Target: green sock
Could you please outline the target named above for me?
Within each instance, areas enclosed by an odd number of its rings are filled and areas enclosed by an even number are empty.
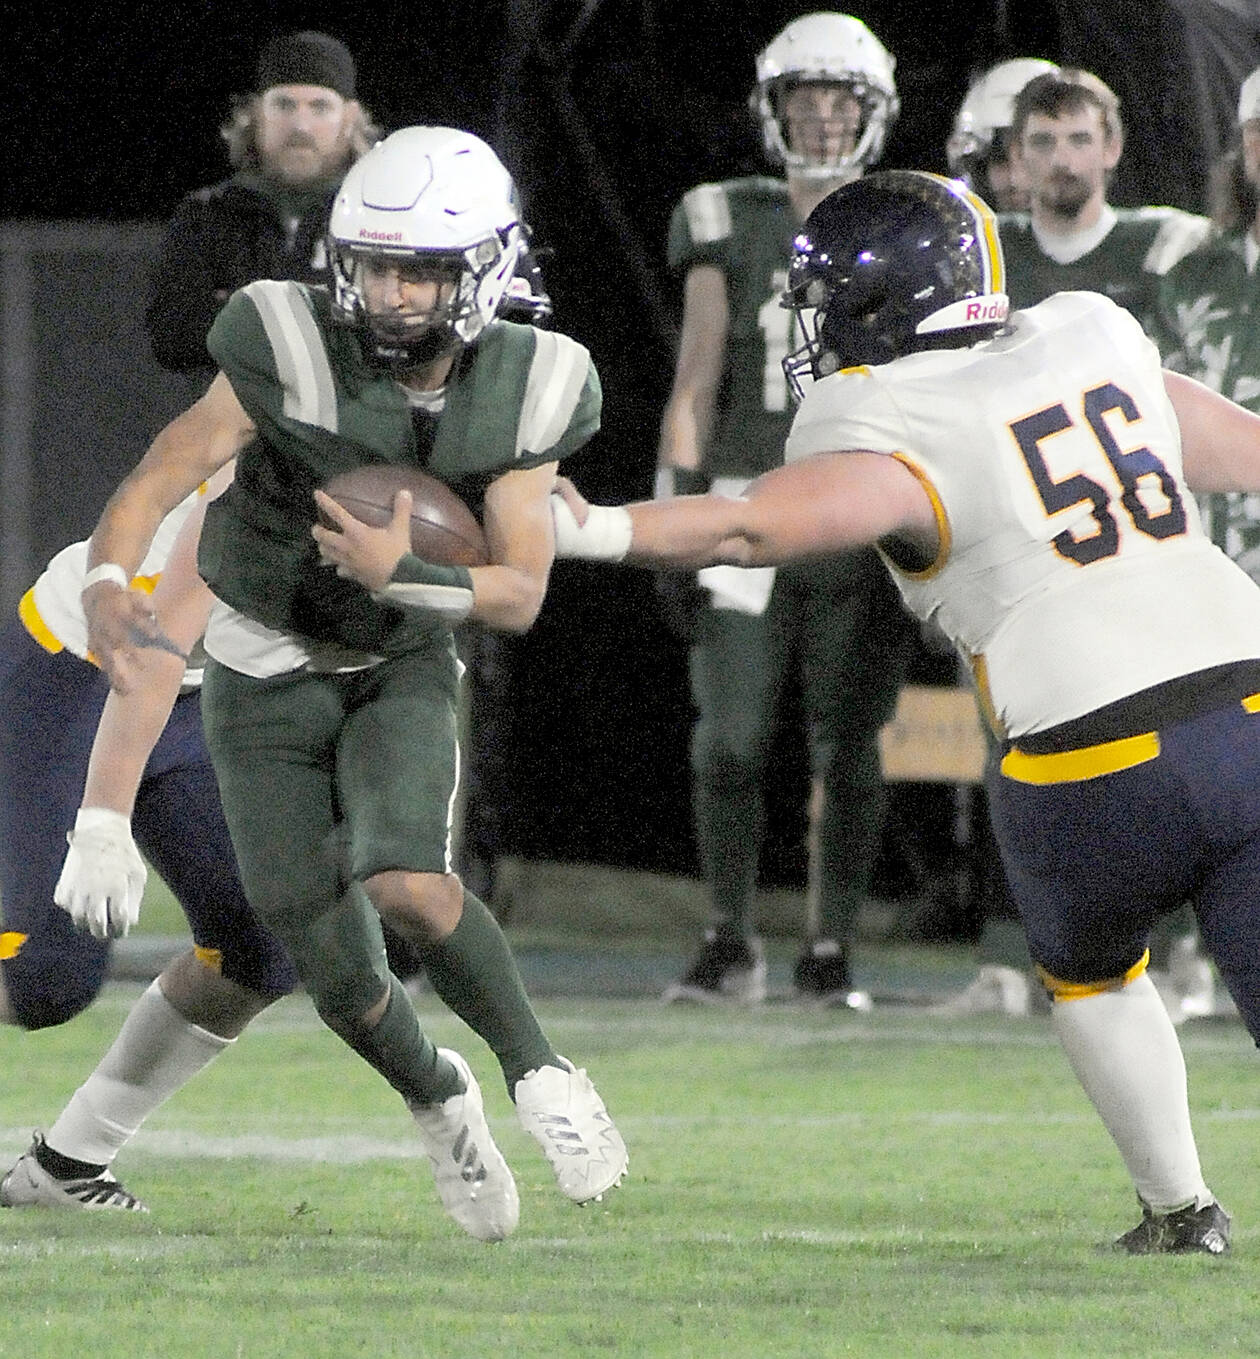
[[[434,1044],[421,1030],[414,1009],[401,984],[391,976],[389,1000],[382,1018],[374,1028],[336,1029],[346,1043],[384,1077],[403,1097],[409,1105],[439,1103],[462,1092],[464,1082],[455,1067],[438,1053]]]
[[[514,959],[502,931],[485,905],[465,888],[461,918],[452,933],[440,943],[420,952],[424,968],[438,997],[488,1044],[500,1063],[510,1096],[516,1083],[527,1072],[543,1065],[557,1065],[556,1053],[544,1035],[527,997]]]

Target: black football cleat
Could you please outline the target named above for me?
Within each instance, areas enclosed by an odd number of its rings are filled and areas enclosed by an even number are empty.
[[[1231,1219],[1218,1202],[1214,1201],[1201,1208],[1191,1206],[1157,1215],[1143,1202],[1143,1220],[1134,1228],[1117,1238],[1114,1244],[1115,1249],[1136,1255],[1165,1253],[1169,1254],[1202,1253],[1221,1255],[1228,1253]]]

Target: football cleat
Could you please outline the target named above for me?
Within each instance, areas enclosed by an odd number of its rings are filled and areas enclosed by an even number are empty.
[[[624,1142],[584,1069],[576,1069],[567,1059],[559,1057],[560,1066],[545,1066],[529,1072],[516,1083],[515,1096],[518,1118],[523,1128],[539,1143],[554,1172],[561,1192],[578,1205],[597,1200],[620,1183],[628,1168],[628,1153]]]
[[[1137,1226],[1116,1239],[1113,1248],[1132,1254],[1189,1253],[1225,1254],[1229,1252],[1231,1219],[1218,1202],[1214,1201],[1200,1208],[1191,1206],[1158,1215],[1146,1204],[1142,1203],[1143,1218]]]
[[[44,1145],[44,1136],[36,1131],[31,1147],[18,1160],[0,1183],[0,1207],[45,1207],[96,1210],[105,1209],[147,1213],[150,1209],[127,1190],[107,1169],[92,1177],[58,1179],[48,1172],[37,1159],[39,1149]]]
[[[867,1012],[874,1008],[870,993],[853,988],[847,954],[834,939],[819,939],[807,948],[796,963],[793,972],[793,985],[798,996],[807,1001],[824,1006]]]
[[[1015,967],[996,964],[986,964],[981,966],[973,981],[961,991],[930,1008],[927,1013],[937,1017],[958,1018],[986,1014],[1022,1017],[1030,1015],[1033,1010],[1033,994],[1031,981],[1026,973]]]
[[[1211,963],[1200,950],[1197,935],[1191,934],[1175,940],[1170,950],[1167,970],[1147,969],[1175,1026],[1191,1019],[1211,1017],[1219,1012],[1215,997],[1215,976]]]
[[[519,1197],[512,1173],[493,1140],[486,1120],[480,1087],[463,1057],[451,1049],[439,1049],[439,1053],[454,1065],[465,1081],[465,1091],[435,1105],[411,1105],[411,1111],[433,1170],[439,1196],[447,1214],[472,1237],[485,1242],[503,1241],[516,1228],[519,1218]]]
[[[706,931],[703,945],[683,977],[668,987],[662,995],[663,1003],[691,1002],[704,1004],[729,1003],[756,1005],[765,1001],[767,993],[767,968],[760,940],[755,938],[747,940],[719,935],[711,929]]]

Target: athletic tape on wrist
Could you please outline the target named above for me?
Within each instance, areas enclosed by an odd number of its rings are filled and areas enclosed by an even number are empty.
[[[81,590],[85,591],[92,586],[103,581],[109,581],[124,589],[128,589],[130,584],[129,576],[121,565],[111,562],[105,562],[94,567],[86,573]]]

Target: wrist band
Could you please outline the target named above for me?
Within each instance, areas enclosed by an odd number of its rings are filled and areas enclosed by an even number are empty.
[[[81,592],[102,581],[109,581],[124,589],[128,589],[130,584],[129,578],[123,567],[117,563],[108,562],[97,565],[87,572],[81,588]]]

